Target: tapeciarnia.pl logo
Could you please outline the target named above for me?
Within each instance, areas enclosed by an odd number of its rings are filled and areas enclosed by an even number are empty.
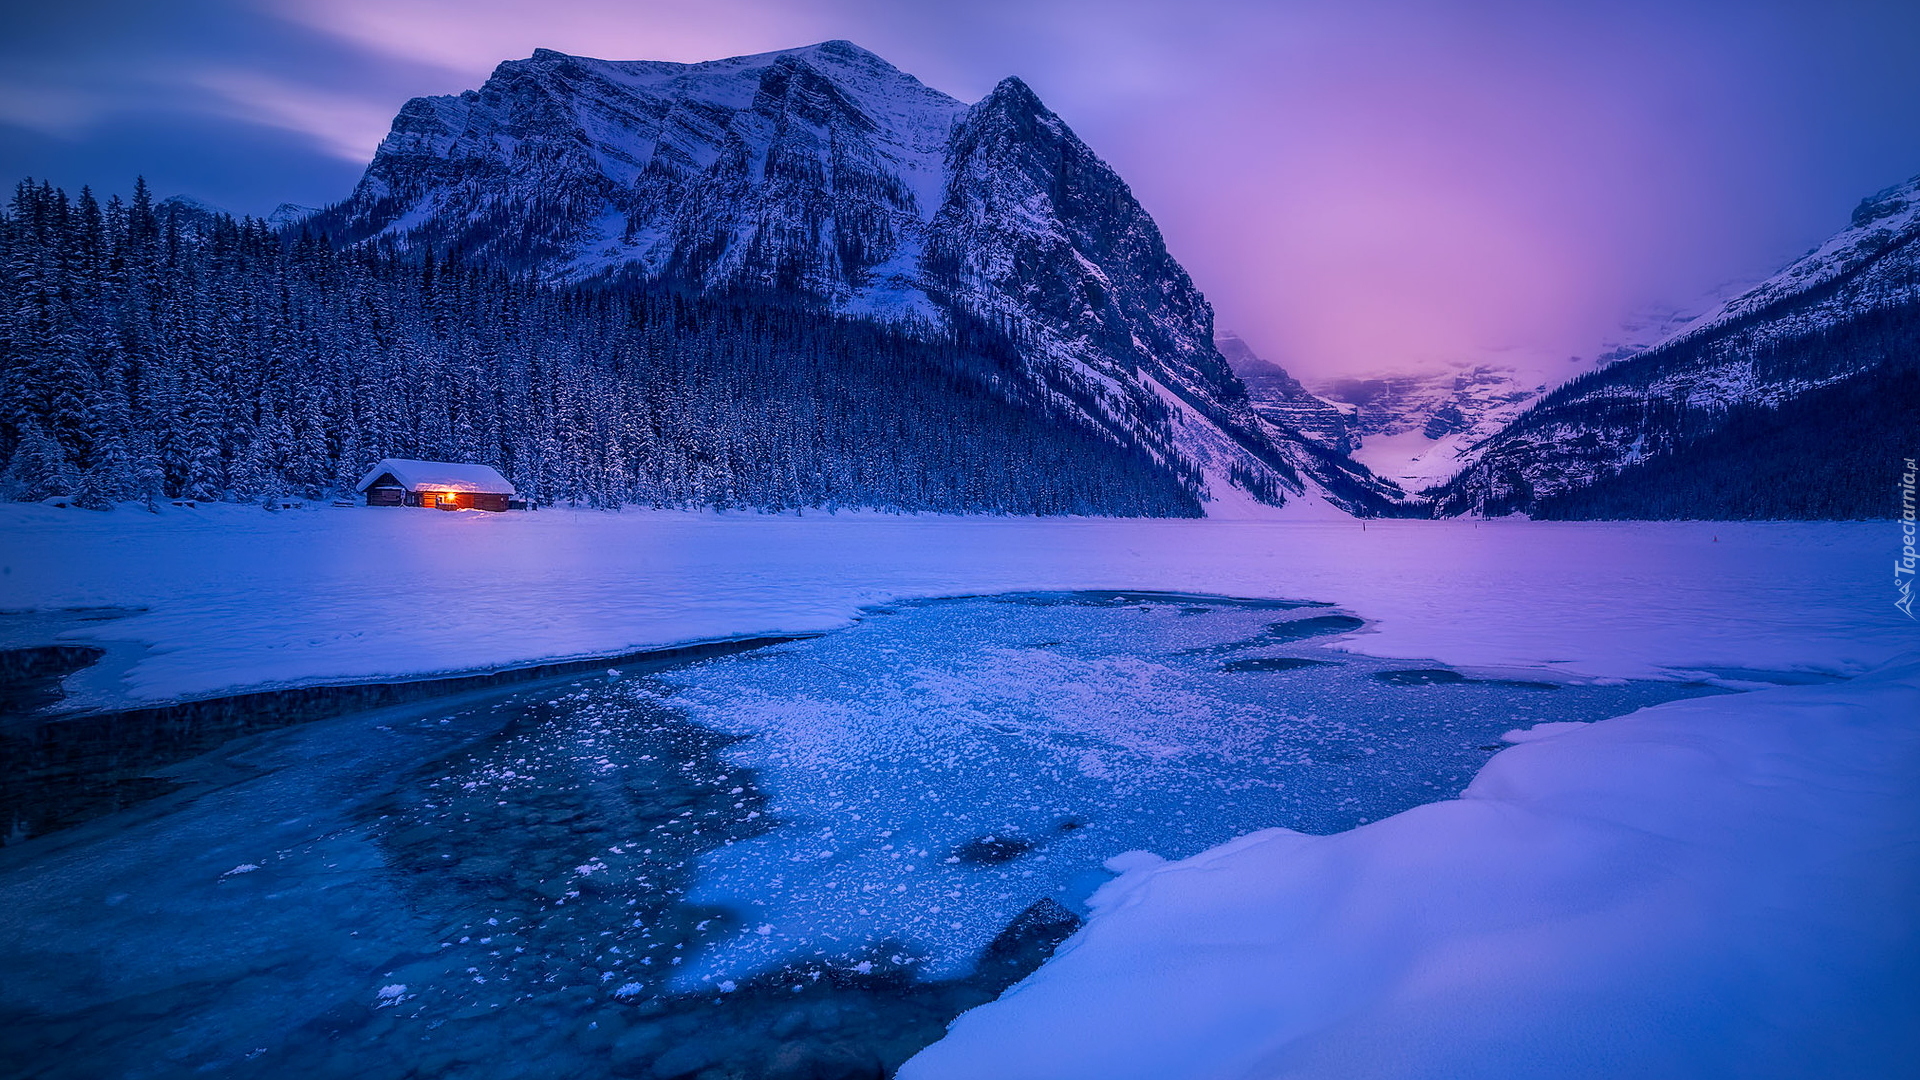
[[[1900,519],[1902,538],[1901,554],[1894,566],[1897,597],[1894,605],[1911,619],[1916,619],[1913,607],[1913,587],[1916,570],[1916,512],[1915,489],[1917,468],[1915,459],[1904,459],[1904,470],[1900,478],[1901,498],[1901,512]]]

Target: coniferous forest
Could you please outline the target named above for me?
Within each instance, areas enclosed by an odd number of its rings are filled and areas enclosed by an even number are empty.
[[[1123,432],[1091,428],[1056,409],[1022,372],[1016,343],[996,327],[956,326],[937,333],[853,320],[759,296],[705,297],[657,283],[546,286],[449,252],[403,256],[375,247],[338,248],[321,237],[154,204],[143,183],[124,201],[22,182],[0,219],[0,497],[26,501],[66,495],[87,506],[165,499],[255,501],[342,495],[381,457],[469,461],[497,466],[534,505],[887,509],[1056,514],[1198,515],[1195,481],[1167,469]]]
[[[1901,503],[1898,485],[1904,459],[1912,454],[1914,432],[1920,429],[1920,367],[1887,363],[1853,379],[1817,389],[1773,408],[1749,404],[1733,409],[1708,431],[1679,438],[1673,449],[1585,487],[1538,502],[1533,516],[1553,520],[1865,520],[1897,517]]]

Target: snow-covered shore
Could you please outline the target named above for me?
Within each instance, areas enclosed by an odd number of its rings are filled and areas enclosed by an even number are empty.
[[[12,505],[0,507],[0,611],[100,606],[146,609],[130,617],[91,624],[68,635],[145,644],[123,678],[77,680],[84,705],[197,696],[248,688],[468,670],[559,657],[602,655],[699,639],[832,629],[857,618],[862,607],[902,598],[1064,588],[1162,589],[1335,601],[1372,623],[1346,646],[1375,656],[1432,659],[1468,667],[1546,666],[1583,676],[1636,677],[1735,667],[1861,673],[1915,644],[1911,623],[1891,607],[1887,530],[1876,525],[1651,525],[1437,522],[1228,522],[996,519],[810,514],[804,517],[630,512],[450,513],[364,508],[269,512],[237,505],[103,513]]]
[[[1332,1077],[1348,1078],[1903,1077],[1920,1062],[1920,663],[1907,662],[1845,684],[1682,701],[1528,742],[1496,755],[1461,799],[1435,803],[1325,838],[1278,830],[1255,833],[1178,863],[1140,867],[1106,886],[1088,926],[1025,984],[967,1015],[899,1073],[903,1080],[1020,1080]]]
[[[901,1073],[910,1079],[1332,1076],[1902,1076],[1920,1055],[1920,696],[1920,631],[1892,607],[1890,530],[1880,525],[1142,522],[627,513],[452,514],[355,508],[273,513],[238,507],[101,514],[33,507],[0,507],[0,611],[112,605],[146,611],[68,633],[144,644],[124,678],[84,684],[89,704],[210,694],[229,689],[448,671],[718,637],[830,629],[889,599],[1030,589],[1157,589],[1334,601],[1370,622],[1345,648],[1474,668],[1543,668],[1593,678],[1694,675],[1750,682],[1784,670],[1858,676],[1848,681],[1676,702],[1594,725],[1540,732],[1493,758],[1465,795],[1326,838],[1269,829],[1171,865],[1137,855],[1057,959],[999,1001],[968,1014]]]

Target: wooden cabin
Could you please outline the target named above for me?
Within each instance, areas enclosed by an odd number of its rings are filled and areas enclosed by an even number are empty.
[[[507,510],[516,488],[493,468],[485,465],[397,459],[384,459],[372,467],[359,483],[357,490],[365,494],[367,506],[416,506],[450,510],[473,509],[498,512]]]

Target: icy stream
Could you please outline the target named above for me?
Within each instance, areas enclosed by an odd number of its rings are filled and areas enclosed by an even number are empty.
[[[962,1010],[992,997],[1051,951],[1111,859],[1132,851],[1179,858],[1259,827],[1331,832],[1457,793],[1510,730],[1538,722],[1596,720],[1709,688],[1675,683],[1577,684],[1363,658],[1329,645],[1365,628],[1355,616],[1318,605],[1161,594],[1074,592],[897,604],[840,633],[648,674],[617,673],[356,714],[242,740],[164,772],[177,787],[149,807],[0,850],[0,1048],[31,1077],[288,1076],[871,1076],[893,1069]]]

